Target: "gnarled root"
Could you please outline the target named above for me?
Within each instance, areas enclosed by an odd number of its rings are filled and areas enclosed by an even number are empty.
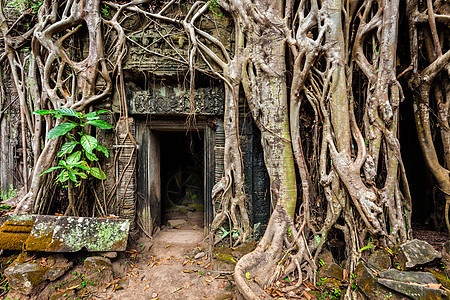
[[[278,263],[282,257],[283,242],[287,234],[288,229],[292,223],[288,215],[282,206],[277,205],[270,219],[268,226],[262,239],[255,250],[241,258],[236,265],[234,276],[238,289],[246,299],[261,299],[262,296],[265,299],[273,299],[264,291],[264,287],[268,284],[271,279],[273,272],[276,268]]]

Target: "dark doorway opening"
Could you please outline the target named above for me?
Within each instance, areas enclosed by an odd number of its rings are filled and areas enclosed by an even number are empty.
[[[204,172],[205,168],[204,149],[204,135],[203,131],[181,131],[177,132],[169,131],[159,131],[160,151],[161,200],[161,225],[173,226],[173,224],[167,224],[172,220],[180,220],[172,223],[179,225],[185,220],[187,225],[204,227]]]

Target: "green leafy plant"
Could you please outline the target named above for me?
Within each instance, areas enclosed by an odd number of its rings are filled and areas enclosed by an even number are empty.
[[[39,1],[33,2],[31,4],[31,8],[33,13],[37,13],[40,7],[42,6],[43,2],[42,0],[37,0]]]
[[[53,128],[48,132],[47,139],[53,139],[62,136],[66,136],[68,141],[63,144],[57,155],[60,159],[57,165],[46,170],[41,175],[57,170],[61,170],[56,180],[63,183],[69,180],[79,185],[79,178],[83,179],[87,179],[89,175],[99,179],[106,179],[105,173],[98,168],[90,166],[89,162],[98,161],[98,157],[94,151],[103,153],[105,157],[109,157],[109,152],[107,148],[98,143],[97,139],[85,132],[86,126],[91,125],[101,129],[110,129],[114,128],[105,121],[99,119],[99,115],[107,111],[102,111],[92,112],[84,115],[69,108],[62,108],[54,111],[46,110],[39,110],[34,112],[34,114],[45,115],[51,114],[58,119],[62,118],[68,122],[60,124]],[[71,133],[72,129],[76,130],[75,135]]]
[[[331,299],[340,299],[341,295],[341,293],[342,293],[340,289],[334,289],[331,294],[330,300]]]
[[[324,277],[323,278],[319,278],[321,279],[316,283],[316,286],[320,287],[326,280],[328,278]]]
[[[324,266],[325,263],[323,259],[319,259],[318,262],[318,263],[320,267]]]
[[[110,11],[109,13],[110,8],[107,4],[103,4],[103,2],[100,6],[100,12],[103,17],[108,18],[110,15]]]
[[[212,0],[208,2],[209,6],[209,10],[215,15],[219,17],[222,17],[223,15],[221,8],[217,1],[218,0]]]
[[[13,209],[15,207],[13,207],[6,205],[0,205],[0,211],[9,210]]]
[[[360,249],[359,252],[364,252],[362,251],[368,250],[374,247],[376,245],[370,244],[369,244],[365,246]]]
[[[68,183],[64,187],[68,188],[69,207],[76,216],[74,204],[74,185],[79,186],[82,180],[86,179],[90,176],[100,179],[106,179],[105,173],[98,168],[92,166],[93,162],[98,161],[97,153],[103,153],[104,157],[109,157],[109,152],[107,148],[100,144],[96,138],[85,131],[88,126],[93,126],[100,129],[112,129],[113,127],[103,120],[100,120],[100,114],[107,112],[102,110],[83,114],[72,109],[68,108],[53,110],[38,110],[33,112],[33,114],[44,115],[53,115],[56,119],[66,121],[50,129],[47,135],[46,139],[54,139],[63,136],[67,138],[57,155],[59,159],[57,165],[46,170],[40,175],[55,171],[60,171],[56,178],[56,182],[63,184]]]

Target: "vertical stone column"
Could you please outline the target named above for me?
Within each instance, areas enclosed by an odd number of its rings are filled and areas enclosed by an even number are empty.
[[[116,137],[117,135],[115,147],[118,154],[117,163],[117,178],[118,182],[116,196],[116,202],[113,209],[118,212],[120,217],[128,219],[132,222],[130,228],[135,228],[136,204],[136,158],[137,150],[130,136],[131,135],[134,140],[135,132],[135,123],[133,118],[126,119],[120,119],[118,123]]]

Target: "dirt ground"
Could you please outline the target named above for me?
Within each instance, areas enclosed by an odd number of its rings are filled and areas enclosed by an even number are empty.
[[[190,212],[183,212],[176,208],[170,214],[169,218],[176,220],[186,221],[186,223],[172,227],[164,227],[150,239],[144,236],[137,240],[132,242],[128,254],[137,258],[127,266],[123,264],[122,287],[119,282],[120,289],[108,289],[103,293],[96,293],[97,299],[157,299],[161,300],[190,299],[233,299],[233,286],[231,272],[221,272],[212,268],[211,260],[208,256],[208,244],[205,240],[202,221],[202,211]],[[120,259],[113,263],[114,268],[120,268]]]
[[[196,248],[203,241],[203,235],[199,230],[179,229],[166,229],[161,231],[154,236],[152,248],[148,252],[144,252],[135,264],[131,263],[126,273],[121,277],[129,281],[121,290],[108,289],[105,293],[95,295],[100,299],[157,299],[232,299],[231,290],[231,282],[226,275],[222,275],[218,272],[207,270],[206,266],[208,262],[206,255],[200,259],[189,259],[185,254]],[[140,244],[150,243],[148,239],[140,239]]]

